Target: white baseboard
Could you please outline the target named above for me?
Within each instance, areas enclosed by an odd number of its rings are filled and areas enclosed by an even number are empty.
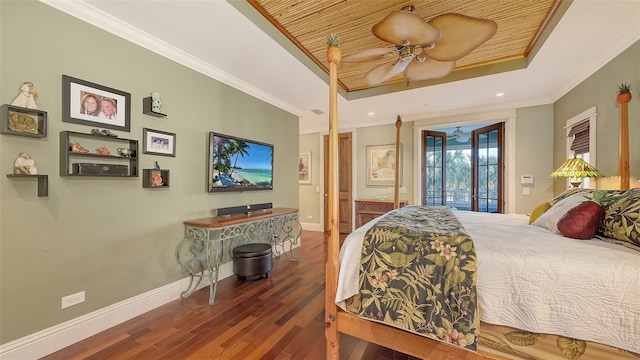
[[[175,300],[180,299],[180,295],[187,287],[189,283],[189,278],[185,278],[106,307],[82,316],[15,340],[5,344],[0,345],[0,360],[31,360],[38,359],[128,320]],[[228,262],[219,267],[219,281],[233,275],[233,262]],[[209,286],[206,276],[199,285],[198,289]],[[299,243],[293,247],[299,247]]]
[[[305,223],[301,222],[301,227],[302,225],[303,230],[313,231],[317,231],[321,232],[324,231],[322,224],[314,223]]]

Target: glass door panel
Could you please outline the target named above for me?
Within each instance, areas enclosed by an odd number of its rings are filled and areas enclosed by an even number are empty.
[[[423,157],[422,176],[423,180],[422,185],[423,187],[422,192],[423,196],[422,205],[446,205],[446,199],[445,189],[446,178],[445,167],[446,155],[446,133],[442,132],[427,131],[423,131]]]
[[[472,210],[480,212],[502,212],[503,208],[502,204],[503,200],[502,193],[502,152],[503,134],[504,128],[503,123],[499,123],[472,131],[473,145],[472,156],[475,164],[473,172],[473,179]]]

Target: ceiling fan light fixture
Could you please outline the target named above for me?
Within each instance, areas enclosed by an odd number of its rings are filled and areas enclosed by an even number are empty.
[[[470,139],[469,134],[464,132],[459,128],[461,127],[456,127],[456,128],[447,139],[454,139],[456,142],[461,143],[465,143],[469,141]]]
[[[380,40],[394,44],[393,48],[370,49],[341,58],[343,62],[359,62],[380,59],[397,53],[398,59],[386,64],[379,65],[372,69],[364,76],[370,87],[389,80],[403,72],[408,86],[410,81],[418,81],[442,78],[453,72],[457,60],[465,56],[493,36],[497,30],[497,25],[494,21],[475,18],[455,13],[449,13],[438,16],[428,22],[423,19],[414,12],[415,8],[411,5],[390,13],[381,21],[372,27],[372,33]]]

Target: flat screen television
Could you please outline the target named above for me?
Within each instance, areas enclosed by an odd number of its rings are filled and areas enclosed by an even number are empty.
[[[209,133],[208,192],[240,191],[273,190],[273,145],[232,136],[211,132]]]

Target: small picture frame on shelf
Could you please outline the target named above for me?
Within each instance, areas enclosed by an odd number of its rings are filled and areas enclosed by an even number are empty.
[[[145,128],[143,128],[143,153],[146,154],[176,157],[176,134],[162,131]]]
[[[169,188],[170,184],[170,171],[161,169],[143,169],[143,188]]]
[[[4,104],[2,108],[3,125],[1,131],[4,134],[39,138],[47,137],[47,112],[42,110],[25,108],[7,104]]]
[[[130,119],[131,97],[129,93],[93,83],[71,77],[67,75],[62,75],[63,93],[62,121],[95,127],[104,128],[129,132],[130,130]]]

